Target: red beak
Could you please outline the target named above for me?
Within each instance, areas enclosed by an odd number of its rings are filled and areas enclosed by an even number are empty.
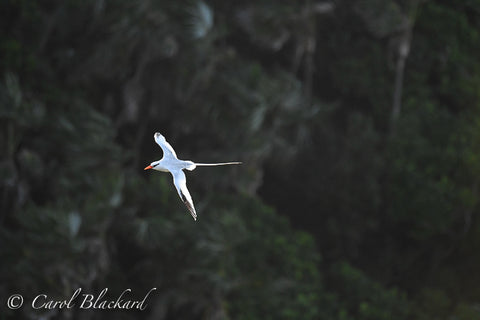
[[[145,166],[144,170],[152,169],[153,167],[150,165],[146,167]]]

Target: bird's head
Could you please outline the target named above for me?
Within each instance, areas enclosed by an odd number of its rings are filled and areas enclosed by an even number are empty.
[[[144,170],[153,169],[157,166],[159,161],[155,161],[151,163],[151,164],[144,168]]]

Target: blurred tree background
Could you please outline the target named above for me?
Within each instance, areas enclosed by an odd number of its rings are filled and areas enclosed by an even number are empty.
[[[480,206],[480,1],[414,0],[261,1],[71,0],[60,1],[0,0],[0,8],[0,288],[0,319],[337,319],[342,320],[433,319],[480,320]],[[142,171],[143,167],[162,156],[152,137],[155,130],[164,133],[181,158],[202,161],[243,161],[243,166],[198,170],[186,177],[200,217],[195,223],[177,196],[169,174]],[[27,304],[41,292],[56,300],[69,298],[76,289],[98,294],[106,286],[112,299],[128,287],[138,299],[155,286],[146,310],[34,310]],[[23,293],[26,305],[18,310],[7,309],[6,300],[12,293]]]

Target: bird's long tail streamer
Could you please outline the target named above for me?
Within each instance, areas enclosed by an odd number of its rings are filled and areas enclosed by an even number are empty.
[[[240,164],[243,162],[225,162],[223,163],[195,163],[196,166],[214,166],[231,165]]]

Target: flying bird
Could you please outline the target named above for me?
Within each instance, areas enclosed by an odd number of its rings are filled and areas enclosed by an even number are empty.
[[[152,162],[151,164],[144,168],[144,170],[153,169],[158,171],[169,172],[172,174],[174,184],[181,199],[188,209],[195,221],[197,217],[196,211],[190,194],[187,188],[186,181],[186,177],[183,171],[185,169],[190,171],[194,170],[197,166],[217,166],[241,164],[241,162],[208,163],[197,163],[187,160],[182,160],[178,159],[176,153],[171,145],[168,143],[163,135],[158,132],[154,134],[154,141],[160,146],[163,151],[163,155],[162,159]]]

